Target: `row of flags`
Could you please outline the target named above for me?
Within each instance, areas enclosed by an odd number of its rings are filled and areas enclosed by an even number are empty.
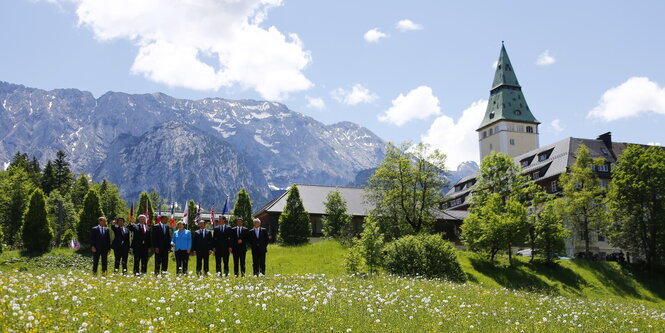
[[[170,226],[173,227],[175,226],[175,203],[172,203],[170,211]],[[161,221],[162,218],[161,201],[158,208],[158,211],[156,223],[166,223],[166,221]],[[197,223],[201,216],[201,206],[197,203],[197,212],[194,218],[194,222]],[[132,203],[129,213],[129,220],[131,223],[134,219],[134,203]],[[186,225],[188,225],[189,221],[188,213],[188,209],[184,209],[184,213],[183,218]],[[222,215],[226,214],[228,210],[228,195],[227,197],[222,211]],[[211,217],[211,221],[215,219],[214,203],[210,210]],[[149,216],[148,206],[146,205],[144,216]],[[148,226],[150,226],[150,220],[147,221]],[[184,205],[187,207],[187,204]]]

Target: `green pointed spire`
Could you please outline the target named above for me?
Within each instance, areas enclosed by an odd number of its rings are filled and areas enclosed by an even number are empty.
[[[487,108],[485,115],[478,129],[480,129],[500,120],[507,120],[519,122],[539,124],[531,112],[527,104],[506,50],[502,41],[502,45],[491,90]]]
[[[516,87],[520,87],[515,73],[507,53],[505,47],[502,43],[499,59],[497,63],[496,70],[492,86],[492,90],[502,85],[504,85]]]

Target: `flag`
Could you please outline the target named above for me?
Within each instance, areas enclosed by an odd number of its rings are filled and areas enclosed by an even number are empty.
[[[132,202],[129,213],[129,221],[131,224],[134,220],[134,216],[133,218],[134,212],[134,203]]]
[[[210,222],[211,226],[212,226],[215,220],[214,205],[211,207],[211,211]]]
[[[201,209],[199,204],[197,204],[197,212],[195,217],[194,220],[195,223],[198,223],[199,217],[200,219]]]
[[[158,212],[156,224],[162,222],[161,219],[162,214],[161,209],[162,204],[160,200],[160,202],[158,208]],[[164,223],[166,222],[165,220]]]
[[[187,202],[184,207],[184,211],[183,218],[185,225],[188,229],[189,226],[188,217],[188,207]]]
[[[228,194],[226,197],[226,200],[223,208],[222,215],[223,216],[227,213],[228,201]]]
[[[150,226],[150,222],[151,218],[149,212],[147,203],[148,203],[146,200],[146,206],[145,210],[146,222],[147,226]]]
[[[170,226],[173,227],[175,226],[175,219],[174,221],[175,214],[174,210],[175,208],[175,204],[176,203],[172,202],[171,211],[170,222]]]

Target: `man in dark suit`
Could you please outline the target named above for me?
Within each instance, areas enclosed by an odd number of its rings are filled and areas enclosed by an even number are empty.
[[[169,221],[167,216],[163,216],[160,223],[155,224],[151,229],[152,241],[152,247],[155,254],[155,273],[157,276],[160,272],[164,272],[168,271],[168,267],[169,253],[171,249],[171,238],[170,227],[163,222]]]
[[[106,273],[107,269],[107,264],[108,254],[110,247],[110,236],[108,228],[106,226],[106,222],[107,222],[105,217],[98,217],[98,226],[92,227],[90,238],[91,250],[93,253],[93,269],[92,267],[93,274],[97,274],[97,269],[99,262],[100,256],[101,258],[102,274]]]
[[[265,275],[265,266],[266,256],[269,238],[268,237],[267,229],[261,227],[261,222],[258,218],[253,220],[254,227],[249,233],[249,243],[251,244],[253,264],[253,274],[256,276],[260,275]]]
[[[246,243],[248,238],[248,234],[249,230],[243,226],[243,219],[239,217],[236,220],[236,227],[232,228],[231,235],[232,252],[234,261],[234,273],[237,278],[239,271],[243,277],[245,274],[245,263],[247,247]]]
[[[202,263],[203,267],[204,274],[208,275],[209,269],[209,257],[212,252],[213,244],[213,236],[211,232],[205,228],[205,221],[201,220],[197,223],[199,224],[199,229],[194,234],[192,240],[192,248],[196,255],[197,260],[196,263],[196,270],[197,276],[201,274]]]
[[[118,272],[122,262],[122,273],[126,275],[127,269],[127,261],[129,252],[130,244],[130,233],[129,229],[125,227],[125,219],[120,217],[115,220],[111,227],[114,234],[114,238],[111,247],[114,251],[115,261],[114,272]]]
[[[146,225],[147,217],[144,215],[139,215],[138,220],[138,224],[131,223],[129,228],[132,234],[131,248],[133,252],[134,260],[134,268],[133,270],[135,275],[140,274],[145,274],[147,271],[147,265],[148,257],[151,246],[150,230]]]
[[[228,276],[229,272],[229,265],[228,265],[230,253],[232,252],[232,245],[231,240],[232,228],[227,225],[226,217],[222,216],[219,220],[219,224],[213,230],[213,251],[215,254],[216,273],[221,276],[222,272],[222,260],[223,262],[223,272],[224,276]]]

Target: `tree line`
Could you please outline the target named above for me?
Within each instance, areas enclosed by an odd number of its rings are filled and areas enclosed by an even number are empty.
[[[31,157],[26,153],[16,152],[6,170],[0,171],[0,240],[3,245],[12,248],[25,248],[29,250],[42,251],[49,249],[53,246],[63,246],[68,244],[70,240],[77,238],[77,229],[86,197],[91,191],[97,193],[99,205],[109,217],[124,216],[128,210],[120,195],[118,188],[112,183],[106,180],[96,183],[92,181],[83,172],[75,176],[71,169],[66,153],[61,150],[56,153],[56,159],[48,161],[42,169],[35,155]]]
[[[662,147],[635,145],[629,145],[612,168],[612,182],[602,185],[596,171],[605,160],[591,158],[588,148],[581,144],[575,155],[575,163],[557,180],[563,189],[559,195],[549,194],[539,185],[525,176],[521,167],[510,157],[501,153],[494,153],[483,159],[475,183],[471,189],[469,214],[462,225],[460,238],[468,250],[486,253],[493,263],[496,255],[506,253],[512,266],[512,247],[525,246],[532,248],[531,262],[537,255],[547,262],[552,262],[565,251],[565,245],[572,235],[581,238],[587,258],[592,246],[591,234],[606,235],[610,244],[631,253],[634,262],[640,261],[650,268],[665,264],[665,151]],[[434,232],[434,226],[444,198],[443,188],[446,183],[445,155],[422,144],[414,145],[408,143],[397,145],[388,143],[385,159],[369,180],[366,199],[373,208],[365,219],[363,231],[347,233],[342,222],[348,220],[334,192],[328,197],[327,207],[331,208],[324,219],[324,233],[350,242],[351,246],[347,260],[347,268],[352,272],[364,271],[371,274],[381,267],[393,273],[426,275],[431,263],[453,263],[448,272],[439,272],[437,276],[456,277],[456,258],[446,247],[428,246],[426,237]],[[407,256],[413,260],[393,260]],[[438,253],[442,258],[431,259]]]

